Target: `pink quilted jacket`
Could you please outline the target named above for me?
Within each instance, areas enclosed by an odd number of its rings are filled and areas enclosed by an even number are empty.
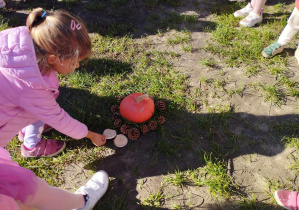
[[[88,132],[87,126],[72,118],[60,107],[56,101],[56,97],[58,94],[58,78],[53,70],[49,76],[42,76],[38,67],[32,39],[27,28],[23,26],[5,30],[0,32],[0,147],[4,147],[22,128],[38,120],[39,119],[64,134],[76,139],[80,139],[86,136]]]

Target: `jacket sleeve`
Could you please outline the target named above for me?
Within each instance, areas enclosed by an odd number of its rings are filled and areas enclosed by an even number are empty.
[[[86,125],[78,121],[73,118],[67,113],[62,109],[56,101],[54,94],[50,91],[40,90],[28,90],[23,92],[20,96],[18,101],[18,105],[38,119],[49,125],[60,132],[71,137],[75,139],[80,139],[85,137],[88,133],[88,129]]]

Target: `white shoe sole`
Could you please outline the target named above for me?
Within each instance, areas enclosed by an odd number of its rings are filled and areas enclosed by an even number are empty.
[[[274,196],[275,199],[278,204],[285,209],[289,209],[287,208],[283,205],[278,197],[277,192],[278,191],[275,191]]]
[[[259,21],[254,23],[253,25],[253,23],[251,24],[245,23],[241,21],[240,24],[241,25],[245,27],[252,27],[256,25],[261,23],[263,20],[264,19],[260,19]]]

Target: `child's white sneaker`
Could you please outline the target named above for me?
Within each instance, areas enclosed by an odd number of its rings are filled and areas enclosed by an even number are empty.
[[[79,209],[80,210],[92,210],[93,208],[101,197],[104,195],[108,188],[109,179],[108,175],[105,171],[99,170],[101,171],[96,172],[88,182],[83,186],[78,189],[75,193],[77,194],[81,194],[86,195],[87,200],[85,205],[84,207]]]
[[[250,3],[248,3],[247,6],[241,9],[236,11],[235,13],[234,11],[234,16],[237,17],[244,17],[248,15],[253,9]]]
[[[5,0],[0,0],[0,8],[4,8],[6,5],[7,4],[3,1]]]
[[[256,14],[255,12],[251,11],[247,17],[240,21],[240,25],[247,27],[252,27],[256,25],[257,24],[261,23],[263,19],[262,15],[262,11],[260,15]]]

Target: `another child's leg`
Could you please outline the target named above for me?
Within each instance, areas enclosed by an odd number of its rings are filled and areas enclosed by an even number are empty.
[[[261,14],[261,13],[263,9],[264,4],[265,6],[266,0],[252,0],[251,3],[253,7],[253,12],[255,12],[257,14]]]
[[[263,50],[262,55],[266,58],[270,58],[279,53],[282,52],[286,44],[291,41],[291,40],[298,31],[299,29],[299,12],[297,8],[295,7],[291,15],[288,20],[288,23],[284,29],[279,37],[278,41],[273,43]]]
[[[295,7],[293,11],[288,20],[288,23],[281,34],[278,40],[278,44],[279,43],[282,45],[286,45],[293,37],[298,31],[299,29],[299,12],[297,8]]]
[[[22,156],[27,157],[50,157],[58,154],[63,151],[66,145],[67,144],[63,141],[59,140],[45,139],[42,138],[42,133],[44,128],[45,122],[44,124],[42,121],[38,121],[24,128],[24,142],[21,146],[21,148]]]
[[[295,31],[295,35],[299,30],[299,10],[297,9],[298,5],[296,5],[289,19],[288,20],[288,24],[290,27],[291,28]],[[295,52],[295,56],[298,62],[299,65],[299,46],[298,46]]]
[[[277,42],[282,45],[286,45],[289,41],[290,42],[293,37],[298,31],[299,30],[296,30],[292,28],[291,28],[290,24],[287,24],[286,26],[279,37],[278,41]]]
[[[108,188],[109,178],[106,172],[102,171],[98,171],[86,184],[78,189],[75,193],[71,193],[61,189],[54,187],[50,186],[43,180],[39,178],[38,183],[38,189],[35,198],[28,204],[40,210],[51,210],[55,209],[64,210],[74,209],[91,210],[102,196],[104,195]]]

